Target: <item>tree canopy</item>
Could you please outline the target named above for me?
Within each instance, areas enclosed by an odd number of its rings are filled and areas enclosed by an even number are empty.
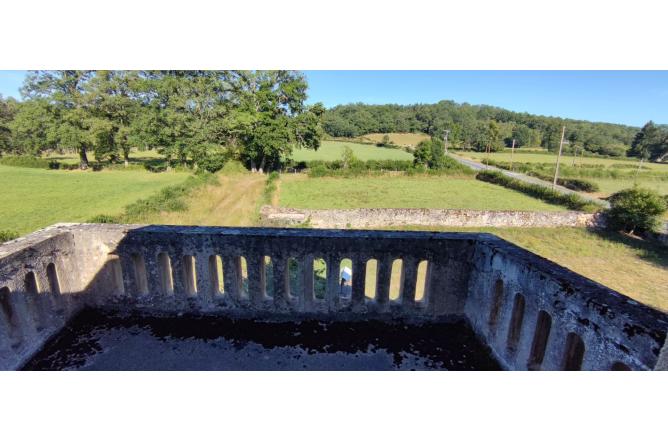
[[[27,76],[22,91],[24,101],[15,105],[15,111],[9,112],[7,103],[0,99],[0,151],[23,154],[39,154],[46,150],[71,149],[79,152],[81,169],[88,167],[88,152],[93,152],[97,160],[127,160],[131,149],[155,149],[171,162],[210,169],[212,163],[220,163],[229,158],[241,159],[253,170],[267,171],[278,168],[294,148],[318,149],[323,134],[322,123],[324,108],[321,104],[305,105],[307,83],[302,73],[291,71],[64,71],[34,71]]]
[[[668,155],[668,130],[655,124],[653,121],[649,121],[636,134],[631,145],[631,149],[627,152],[629,156],[635,156],[645,160],[659,161],[664,160]]]
[[[452,101],[443,100],[435,104],[395,105],[369,105],[360,103],[336,106],[326,112],[324,122],[324,128],[327,134],[336,137],[355,137],[370,133],[409,132],[421,132],[441,139],[445,130],[450,130],[449,143],[454,146],[484,150],[489,136],[489,122],[493,121],[498,124],[499,139],[494,141],[491,146],[493,150],[502,146],[498,142],[510,146],[515,138],[517,147],[541,147],[555,151],[559,146],[562,125],[567,125],[567,137],[576,132],[578,145],[593,153],[617,156],[624,155],[633,140],[637,128],[618,124],[600,123],[534,115],[506,110],[501,108],[485,105],[458,104]]]

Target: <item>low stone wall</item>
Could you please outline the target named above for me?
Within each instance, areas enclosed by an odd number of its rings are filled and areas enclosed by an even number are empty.
[[[427,226],[477,227],[595,227],[602,226],[603,222],[601,215],[571,211],[563,212],[501,211],[486,211],[455,209],[365,209],[321,210],[297,209],[263,206],[260,212],[262,218],[267,224],[287,226],[305,223],[316,228],[360,228],[402,226],[408,225]]]

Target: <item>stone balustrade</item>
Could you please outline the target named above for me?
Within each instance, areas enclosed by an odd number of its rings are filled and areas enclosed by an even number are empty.
[[[405,321],[412,323],[466,319],[506,369],[618,369],[653,370],[665,340],[668,316],[489,234],[292,229],[63,224],[46,229],[0,246],[0,369],[18,368],[84,306],[167,314],[189,313],[290,320],[314,317],[324,320],[350,320],[371,319]],[[342,284],[341,271],[343,260],[353,271],[350,285]],[[372,261],[376,270],[368,270]]]

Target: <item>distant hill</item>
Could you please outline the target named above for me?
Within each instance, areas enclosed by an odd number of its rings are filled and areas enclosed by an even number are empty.
[[[461,104],[445,100],[434,104],[399,105],[393,104],[381,105],[355,104],[339,105],[326,111],[324,125],[325,131],[330,135],[336,137],[357,137],[375,133],[422,133],[432,136],[443,136],[445,130],[449,130],[449,141],[454,145],[470,146],[474,147],[489,143],[489,133],[490,121],[495,121],[499,131],[498,135],[493,135],[493,143],[509,146],[514,138],[518,147],[539,147],[553,149],[558,147],[562,125],[566,126],[566,138],[575,139],[575,145],[582,146],[588,151],[604,155],[619,156],[625,155],[639,127],[600,122],[594,122],[536,115],[511,111],[494,106]]]

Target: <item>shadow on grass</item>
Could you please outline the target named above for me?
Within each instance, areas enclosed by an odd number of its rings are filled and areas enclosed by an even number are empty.
[[[599,237],[607,240],[627,246],[637,251],[640,258],[664,269],[668,268],[668,247],[652,241],[620,233],[607,230],[590,228],[589,231]]]

